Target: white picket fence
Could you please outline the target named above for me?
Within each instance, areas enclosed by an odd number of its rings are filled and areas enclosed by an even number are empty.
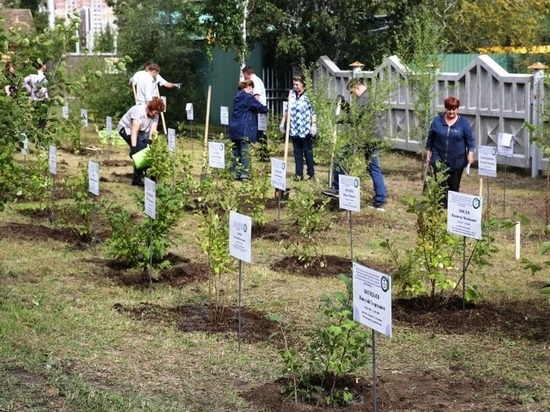
[[[441,73],[437,76],[434,87],[433,113],[444,111],[443,101],[449,96],[455,96],[462,102],[458,112],[469,120],[475,135],[477,145],[497,146],[497,137],[499,132],[514,134],[515,140],[514,156],[510,158],[497,157],[498,163],[524,168],[530,168],[533,176],[538,176],[540,171],[547,169],[548,161],[536,147],[531,144],[529,130],[523,126],[525,122],[540,124],[539,113],[544,100],[543,71],[536,68],[531,74],[510,74],[487,55],[481,55],[458,73]],[[408,151],[421,151],[420,142],[414,139],[411,132],[417,123],[414,108],[412,93],[407,85],[408,70],[396,56],[388,57],[375,71],[364,71],[340,70],[326,55],[318,59],[319,70],[314,73],[314,81],[320,81],[319,77],[324,77],[323,84],[327,81],[332,92],[349,97],[346,86],[353,77],[372,79],[382,76],[394,76],[405,85],[395,91],[390,97],[386,128],[388,135],[396,148]]]

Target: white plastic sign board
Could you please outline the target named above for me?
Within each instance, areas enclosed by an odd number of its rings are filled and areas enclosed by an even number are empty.
[[[49,172],[54,175],[58,174],[57,173],[57,148],[54,146],[49,146]]]
[[[353,316],[354,320],[374,330],[391,338],[392,336],[392,298],[391,277],[387,275],[353,262]]]
[[[177,151],[176,150],[176,142],[175,129],[171,128],[168,128],[167,130],[168,146],[169,150],[173,152]]]
[[[478,146],[478,174],[482,176],[495,177],[497,176],[497,148],[488,146]]]
[[[191,103],[187,103],[186,106],[186,110],[187,120],[192,121],[190,120],[194,120],[193,104]]]
[[[514,142],[515,140],[513,134],[498,132],[498,154],[505,157],[513,157],[514,149]]]
[[[360,211],[360,179],[357,177],[340,174],[339,177],[339,208],[341,209],[358,212]]]
[[[286,191],[286,165],[284,161],[275,158],[271,158],[271,186],[282,191]]]
[[[448,198],[447,221],[447,232],[471,238],[482,239],[482,197],[451,191],[448,191]]]
[[[267,115],[264,113],[260,113],[256,116],[258,116],[258,130],[261,131],[267,131]]]
[[[224,143],[214,142],[208,142],[209,166],[213,168],[224,169],[225,167],[225,147]]]
[[[152,180],[146,177],[144,180],[145,198],[145,214],[153,219],[156,219],[156,183]]]
[[[99,172],[99,164],[89,160],[88,167],[88,188],[89,192],[99,197],[99,181],[100,177]]]
[[[106,118],[106,131],[108,136],[111,136],[112,130],[112,117],[108,116]]]
[[[251,263],[251,242],[252,220],[249,216],[243,215],[233,211],[230,211],[229,224],[229,252],[231,256],[248,263]]]
[[[160,97],[164,104],[164,108],[163,112],[166,112],[167,106],[167,97],[165,96],[160,96]]]
[[[68,103],[65,103],[62,108],[62,115],[64,119],[69,119],[69,108]]]
[[[21,152],[23,156],[27,156],[28,154],[28,144],[29,142],[26,133],[21,133],[21,137],[22,135],[24,138],[22,141],[22,143]]]
[[[88,113],[87,109],[81,109],[81,115],[82,123],[84,127],[88,127]]]
[[[221,125],[229,125],[229,114],[228,107],[226,106],[221,106],[220,109],[220,117]]]

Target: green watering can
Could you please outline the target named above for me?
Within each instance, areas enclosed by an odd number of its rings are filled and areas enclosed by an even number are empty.
[[[135,168],[138,170],[151,166],[150,148],[148,145],[147,147],[138,152],[131,156],[134,163]]]

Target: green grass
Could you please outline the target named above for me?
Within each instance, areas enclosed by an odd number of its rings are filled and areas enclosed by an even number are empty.
[[[169,309],[180,305],[206,303],[208,284],[191,284],[179,289],[157,284],[151,291],[119,286],[107,277],[107,268],[95,262],[91,248],[82,250],[54,241],[24,241],[11,238],[9,233],[1,233],[0,245],[0,411],[229,411],[258,412],[259,408],[240,397],[240,392],[281,378],[282,364],[273,343],[243,344],[241,352],[237,351],[236,334],[180,333],[174,324],[136,320],[112,309],[115,304],[132,307],[146,301]],[[470,410],[485,410],[505,397],[517,403],[521,411],[550,411],[550,368],[548,343],[508,337],[499,333],[455,335],[419,328],[401,322],[394,324],[394,338],[377,337],[379,374],[433,375],[450,382],[485,382],[482,392],[473,392]],[[289,254],[274,241],[259,238],[253,240],[253,265],[243,264],[243,304],[255,310],[280,313],[288,320],[296,320],[301,331],[313,322],[322,296],[342,288],[341,282],[333,278],[312,278],[273,271],[269,266]],[[382,162],[389,193],[388,209],[385,213],[366,210],[352,216],[354,255],[369,266],[391,268],[392,262],[378,245],[385,238],[394,239],[402,250],[410,247],[414,240],[414,222],[405,211],[402,195],[418,195],[421,189],[418,159],[396,152],[383,155]],[[550,279],[544,272],[532,277],[514,258],[513,230],[497,229],[496,238],[500,249],[485,277],[472,275],[468,281],[479,284],[487,302],[512,305],[529,299],[544,309],[549,301],[539,294],[539,286]],[[510,217],[514,211],[528,215],[531,221],[522,232],[540,234],[544,223],[544,180],[533,180],[516,171],[508,171],[506,194],[506,214],[503,210],[503,175],[490,181],[492,210],[499,218]],[[183,239],[170,252],[195,260],[206,261],[196,243],[198,218],[188,213],[177,227]],[[343,212],[337,212],[336,225],[322,237],[326,254],[349,257],[349,225]],[[119,182],[101,183],[105,197],[131,205],[131,192],[135,191],[124,178],[115,178],[111,173],[128,174],[130,166],[103,168],[100,175]],[[14,204],[0,215],[0,223],[33,221],[16,211],[25,204]],[[532,236],[524,238],[522,255],[540,263],[544,260],[537,252],[537,243]],[[225,282],[226,301],[235,305],[237,300],[236,273]],[[479,181],[473,170],[471,176],[463,180],[463,191],[476,195]],[[64,153],[58,153],[67,163],[64,175],[72,173],[79,161],[86,160]],[[200,172],[201,142],[194,141],[196,178]],[[126,159],[126,148],[116,148],[110,158]],[[372,186],[368,177],[363,177],[364,198],[368,198]],[[282,209],[283,230],[291,228],[292,222]],[[325,180],[327,166],[318,165],[318,175]],[[325,183],[303,182],[321,190]],[[269,210],[269,221],[276,219],[276,210]],[[102,257],[105,252],[100,244],[97,256]],[[365,371],[366,380],[370,380],[370,371]]]

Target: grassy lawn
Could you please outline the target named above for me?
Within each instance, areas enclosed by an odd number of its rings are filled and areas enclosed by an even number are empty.
[[[224,332],[183,329],[188,319],[181,316],[183,307],[207,308],[209,287],[206,275],[190,281],[156,281],[151,289],[125,280],[145,274],[125,270],[121,276],[105,256],[104,237],[95,249],[60,235],[68,233],[50,215],[34,213],[39,204],[22,202],[9,205],[0,217],[0,411],[235,411],[250,412],[295,410],[284,406],[277,409],[257,403],[252,399],[282,377],[283,364],[278,354],[281,344],[266,338],[244,340],[238,352],[237,323]],[[532,276],[515,257],[514,228],[496,228],[493,234],[498,251],[482,273],[468,273],[467,282],[478,285],[484,296],[477,308],[467,310],[465,335],[460,332],[460,311],[423,313],[411,312],[404,306],[395,312],[392,339],[376,336],[379,411],[550,411],[549,301],[539,290],[550,278],[545,269]],[[383,153],[381,160],[389,196],[385,213],[365,208],[348,219],[346,212],[333,210],[334,225],[321,235],[322,251],[343,261],[332,273],[350,273],[350,231],[352,227],[354,256],[365,265],[391,275],[396,266],[379,242],[391,238],[401,251],[413,247],[416,237],[414,216],[406,212],[405,195],[420,196],[422,188],[419,157],[399,152]],[[277,264],[292,253],[273,234],[253,236],[253,264],[242,264],[243,307],[256,314],[276,313],[297,324],[290,333],[292,340],[302,343],[305,330],[315,323],[322,297],[344,288],[335,275],[311,276],[312,271],[282,270]],[[521,256],[540,263],[546,259],[538,254],[538,245],[545,238],[545,178],[532,179],[526,171],[508,169],[506,179],[501,168],[498,177],[484,182],[484,197],[489,193],[489,214],[500,220],[525,215],[530,221],[521,227]],[[132,194],[142,189],[130,186],[127,146],[109,148],[96,141],[102,151],[89,155],[90,160],[110,163],[101,165],[101,192],[104,199],[123,204],[141,218],[143,209],[134,203]],[[200,218],[189,210],[176,228],[177,244],[168,251],[179,263],[207,269],[208,261],[196,242]],[[59,149],[57,181],[76,173],[79,162],[87,163],[88,156],[76,156]],[[223,298],[229,313],[236,313],[238,271],[223,277]],[[196,181],[201,173],[202,141],[185,139],[177,149],[192,153]],[[319,194],[327,185],[328,165],[317,165],[319,181],[288,183],[310,187]],[[462,192],[479,194],[479,177],[474,167],[470,176],[463,176]],[[294,217],[282,206],[280,227],[283,234],[293,231]],[[363,205],[369,198],[373,187],[368,176],[362,178]],[[360,383],[371,392],[372,374],[370,368],[363,371]],[[367,400],[344,411],[372,411],[372,400]],[[266,209],[267,222],[277,222],[277,207]],[[68,204],[70,199],[60,199],[58,204]]]

